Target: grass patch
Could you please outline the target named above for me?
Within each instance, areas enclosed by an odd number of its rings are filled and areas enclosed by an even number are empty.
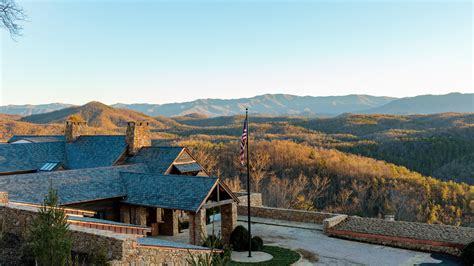
[[[232,261],[227,265],[256,265],[281,266],[285,265],[286,266],[296,262],[301,258],[300,254],[296,251],[280,247],[272,246],[264,246],[262,251],[272,255],[273,259],[265,262],[253,263],[245,263]]]

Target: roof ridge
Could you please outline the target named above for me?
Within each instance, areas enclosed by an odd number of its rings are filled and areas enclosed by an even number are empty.
[[[215,176],[195,176],[181,175],[169,174],[151,173],[133,172],[128,172],[125,171],[120,173],[127,174],[131,174],[150,175],[160,176],[171,177],[178,177],[183,178],[181,177],[188,178],[193,178],[206,179],[210,178],[215,179],[219,179],[219,177]]]

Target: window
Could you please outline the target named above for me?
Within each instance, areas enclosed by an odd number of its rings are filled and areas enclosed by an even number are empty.
[[[53,163],[49,162],[51,163],[46,163],[38,170],[43,171],[51,171],[55,169],[58,165],[60,163]]]

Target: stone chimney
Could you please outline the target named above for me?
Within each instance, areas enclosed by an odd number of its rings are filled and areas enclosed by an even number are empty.
[[[128,148],[128,155],[134,155],[143,147],[151,147],[151,134],[149,128],[149,122],[140,121],[142,122],[128,122],[127,126],[126,137],[126,141]]]
[[[73,142],[80,136],[86,134],[87,124],[85,121],[74,121],[68,120],[66,121],[65,130],[65,139],[67,143],[69,143]]]
[[[0,204],[8,204],[9,200],[8,192],[6,192],[0,191]]]

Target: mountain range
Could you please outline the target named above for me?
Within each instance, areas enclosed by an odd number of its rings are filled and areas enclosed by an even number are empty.
[[[156,116],[171,117],[197,114],[209,117],[228,116],[242,114],[247,106],[252,114],[256,114],[268,116],[292,116],[325,117],[335,116],[345,113],[380,114],[430,114],[446,112],[474,112],[474,94],[451,93],[443,95],[424,95],[413,97],[395,98],[391,97],[363,95],[329,96],[298,96],[286,94],[267,94],[249,98],[233,99],[200,99],[193,101],[180,103],[154,104],[147,103],[139,104],[119,104],[110,105],[115,108],[132,110],[150,116]],[[14,105],[0,106],[0,113],[12,115],[27,116],[41,114],[65,109],[74,112],[78,106],[60,103],[32,105]]]

